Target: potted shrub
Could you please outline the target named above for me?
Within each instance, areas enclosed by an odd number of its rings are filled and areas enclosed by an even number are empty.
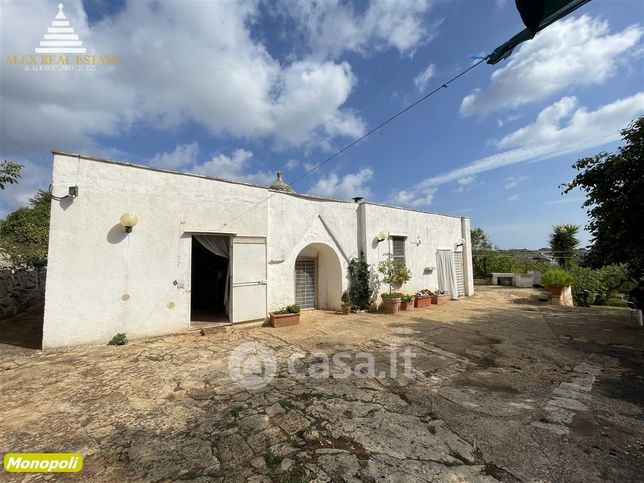
[[[389,292],[381,295],[383,302],[383,306],[385,314],[394,314],[398,313],[400,309],[401,299],[403,294],[396,292]]]
[[[564,270],[556,268],[551,268],[541,275],[541,283],[554,297],[560,297],[565,288],[570,286],[573,282],[573,278],[571,274]]]
[[[385,260],[378,263],[378,270],[383,276],[383,282],[389,285],[391,293],[394,286],[398,288],[411,279],[411,272],[401,260],[397,260],[389,253],[385,254]]]
[[[400,309],[401,311],[405,311],[409,309],[413,308],[413,306],[414,296],[406,294],[403,294],[401,298],[401,302]]]
[[[417,308],[429,306],[431,305],[432,301],[433,292],[428,289],[422,289],[415,294],[414,302],[414,306]]]
[[[432,298],[432,304],[445,304],[449,302],[449,295],[446,291],[442,290],[438,290],[433,293]]]
[[[350,314],[352,305],[351,304],[350,298],[348,293],[345,289],[341,297],[342,305],[342,314],[346,315]]]
[[[299,323],[300,317],[300,306],[297,304],[292,304],[281,309],[277,311],[270,313],[270,323],[272,327],[277,328],[287,326],[295,325]]]

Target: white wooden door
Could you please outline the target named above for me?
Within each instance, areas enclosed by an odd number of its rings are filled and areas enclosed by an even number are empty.
[[[232,311],[230,318],[232,323],[255,320],[265,319],[267,311],[267,283],[266,242],[265,238],[249,237],[235,237],[232,239],[231,254],[232,269],[231,274],[231,285]]]

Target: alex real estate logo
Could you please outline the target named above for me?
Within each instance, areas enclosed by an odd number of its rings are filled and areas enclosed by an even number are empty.
[[[25,70],[35,71],[56,70],[79,70],[94,71],[98,65],[115,64],[119,61],[115,54],[102,54],[89,53],[63,11],[64,5],[59,2],[57,14],[37,47],[34,48],[34,54],[21,54],[5,55],[4,64],[25,66]]]

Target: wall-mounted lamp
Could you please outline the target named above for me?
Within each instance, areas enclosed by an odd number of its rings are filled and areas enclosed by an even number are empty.
[[[460,239],[459,239],[456,245],[456,247],[462,247],[464,244],[465,240],[462,238]]]
[[[417,239],[416,245],[419,246],[423,243],[422,242],[419,236]]]
[[[383,231],[381,231],[377,234],[377,238],[379,242],[381,242],[387,239],[388,235],[387,232]]]
[[[51,183],[49,186],[49,192],[51,195],[52,199],[59,201],[61,201],[67,199],[74,199],[78,196],[79,192],[79,190],[78,186],[69,186],[68,189],[68,194],[64,196],[57,196],[53,195],[53,186]]]
[[[132,232],[132,228],[137,225],[138,221],[138,217],[134,214],[130,213],[123,213],[120,218],[120,222],[124,227],[126,232],[128,233]]]

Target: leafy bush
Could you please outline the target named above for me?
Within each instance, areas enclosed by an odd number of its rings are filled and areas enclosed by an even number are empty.
[[[370,265],[363,261],[355,258],[350,261],[348,269],[349,275],[349,282],[348,297],[352,305],[360,309],[368,309],[373,300],[374,289],[371,284]]]
[[[402,301],[404,302],[411,303],[414,297],[411,295],[407,294],[403,294],[401,298]]]
[[[562,269],[552,268],[543,273],[541,277],[541,284],[546,287],[550,286],[561,287],[566,287],[571,285],[574,279],[572,275],[568,272]]]
[[[623,265],[609,265],[599,269],[592,269],[584,267],[576,267],[572,272],[573,279],[572,288],[573,302],[578,306],[588,306],[591,304],[602,305],[606,304],[623,285],[628,276],[626,267]]]
[[[349,295],[347,291],[345,290],[342,295],[341,298],[343,305],[351,305],[351,303]]]
[[[406,295],[399,292],[388,292],[390,293],[385,293],[381,294],[381,297],[384,299],[400,298],[401,299]]]
[[[51,198],[50,194],[41,190],[33,198],[29,200],[30,206],[21,208],[7,215],[6,220],[0,220],[0,244],[10,256],[15,266],[24,265],[37,267],[46,265],[48,245]]]
[[[399,287],[411,279],[411,272],[401,260],[397,260],[393,258],[392,254],[388,253],[385,255],[386,259],[378,263],[378,270],[383,276],[383,282],[389,285],[391,290],[392,286],[396,286]]]
[[[431,290],[427,289],[421,289],[423,290],[419,290],[415,295],[416,298],[425,298],[433,296],[433,292]]]
[[[297,304],[293,304],[285,307],[273,313],[279,315],[283,314],[287,314],[300,313],[301,307]]]
[[[128,341],[126,333],[118,333],[109,341],[108,345],[125,345],[129,342]]]

